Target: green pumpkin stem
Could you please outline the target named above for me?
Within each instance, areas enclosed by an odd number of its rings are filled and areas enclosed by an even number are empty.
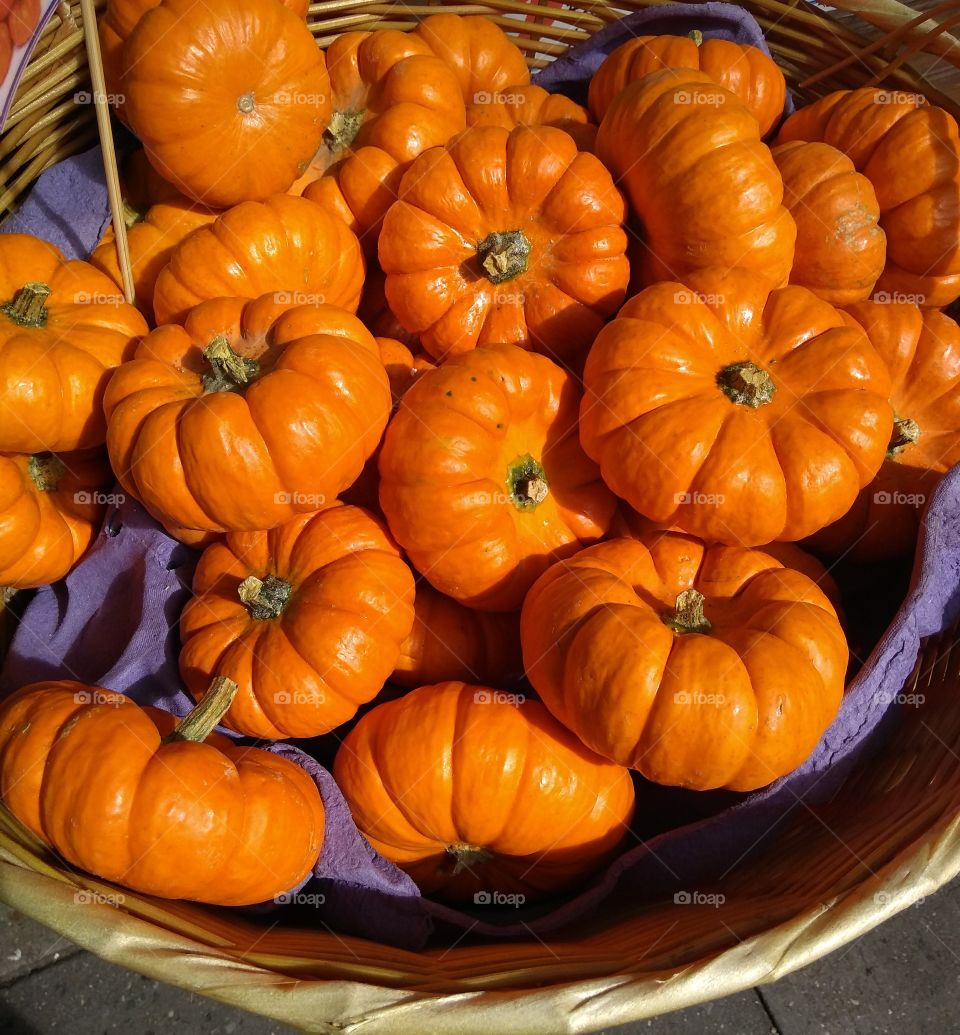
[[[488,848],[462,843],[456,843],[446,847],[446,852],[453,857],[454,863],[452,874],[456,875],[465,870],[469,870],[476,866],[490,862],[493,858],[493,854]]]
[[[662,617],[663,622],[679,634],[693,633],[705,633],[713,627],[706,617],[704,611],[705,598],[698,590],[690,589],[682,592],[677,596],[674,611],[666,612]]]
[[[66,466],[60,458],[54,454],[47,453],[30,455],[27,463],[28,473],[38,491],[47,493],[56,491],[60,481],[67,470]]]
[[[731,364],[721,369],[716,378],[717,385],[732,402],[752,408],[758,408],[771,402],[776,390],[776,385],[768,372],[751,361],[747,360]]]
[[[549,493],[549,483],[543,465],[529,454],[523,454],[507,466],[507,484],[511,502],[520,510],[532,510],[545,500]]]
[[[895,418],[893,431],[887,450],[887,459],[894,459],[905,449],[919,439],[921,430],[917,422],[910,418]]]
[[[238,685],[227,677],[216,677],[202,699],[187,716],[183,718],[172,732],[163,738],[162,743],[171,743],[180,741],[203,742],[218,724],[229,709],[238,691]]]
[[[693,29],[687,34],[689,39],[693,41],[697,47],[703,46],[704,38],[702,31],[698,29]]]
[[[493,232],[477,244],[477,254],[482,268],[488,280],[495,285],[511,280],[527,270],[529,256],[533,247],[522,229],[501,232]]]
[[[280,617],[288,602],[293,589],[289,583],[271,574],[262,580],[252,575],[244,579],[239,585],[239,595],[251,616],[257,620],[272,620]]]
[[[231,347],[227,338],[221,335],[216,337],[204,351],[204,356],[211,370],[202,376],[202,383],[205,394],[228,391],[236,391],[245,387],[257,377],[260,371],[260,367],[257,361],[240,355]]]
[[[39,328],[45,326],[48,316],[48,311],[45,304],[51,293],[51,289],[47,284],[40,282],[28,282],[19,289],[11,300],[0,306],[0,311],[13,322],[23,327]]]
[[[331,153],[337,154],[350,148],[356,139],[364,122],[365,112],[357,110],[338,111],[333,112],[331,120],[323,135],[324,142]]]
[[[122,204],[122,209],[123,221],[128,230],[144,220],[146,214],[146,210],[141,210],[134,207],[127,199],[123,199]]]

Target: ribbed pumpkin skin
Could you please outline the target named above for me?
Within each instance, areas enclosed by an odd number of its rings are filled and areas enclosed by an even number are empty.
[[[736,269],[725,275],[706,271],[678,283],[658,283],[631,299],[596,339],[585,368],[580,434],[584,450],[599,463],[606,483],[642,515],[659,524],[732,545],[759,546],[776,540],[793,541],[813,533],[843,515],[881,466],[893,424],[887,368],[865,334],[840,312],[800,286],[772,290],[753,274]],[[738,390],[739,372],[759,382]]]
[[[863,328],[890,371],[892,383],[890,399],[898,422],[886,457],[875,479],[863,488],[845,515],[809,540],[810,547],[829,556],[840,556],[866,564],[908,554],[916,548],[923,510],[944,473],[960,461],[960,330],[955,321],[942,313],[904,303],[867,301],[847,308],[845,312]],[[902,421],[916,423],[906,438],[899,438]]]
[[[581,152],[594,150],[597,127],[586,108],[559,93],[551,93],[533,84],[509,86],[497,92],[480,94],[480,99],[468,105],[466,112],[467,126],[492,125],[511,130],[518,125],[547,126],[562,130],[572,136]]]
[[[380,505],[393,534],[414,565],[436,589],[471,607],[495,611],[517,610],[532,581],[556,558],[576,551],[582,542],[602,538],[612,518],[615,500],[582,450],[577,436],[578,386],[573,378],[547,359],[512,345],[469,352],[423,374],[405,395],[386,432],[380,458]],[[540,469],[539,486],[532,486],[534,467]]]
[[[160,741],[176,726],[174,717],[155,708],[141,708],[124,695],[73,681],[57,681],[27,685],[0,704],[0,800],[26,826],[70,864],[145,894],[225,905],[247,905],[267,901],[296,887],[312,869],[323,843],[324,811],[318,790],[306,772],[288,760],[255,748],[236,748],[227,738],[212,733],[205,743]]]
[[[739,98],[758,121],[761,135],[765,136],[776,124],[782,114],[786,93],[786,84],[783,74],[772,59],[755,47],[720,39],[708,39],[699,43],[691,36],[642,36],[629,40],[611,52],[591,79],[589,87],[589,105],[595,119],[601,121],[615,98],[625,87],[649,74],[665,68],[699,70]]]
[[[355,480],[378,444],[390,413],[390,387],[375,340],[355,316],[332,305],[289,306],[273,294],[256,299],[214,299],[192,309],[184,325],[160,326],[142,341],[135,358],[118,369],[105,395],[110,460],[123,486],[169,529],[219,532],[269,529],[330,503]],[[245,384],[225,377],[208,357],[212,344],[225,341],[239,359],[260,365]]]
[[[454,682],[423,687],[368,712],[345,738],[335,760],[334,774],[361,832],[379,852],[406,870],[425,893],[446,899],[471,901],[476,892],[522,895],[530,900],[568,887],[602,865],[623,838],[634,810],[634,790],[628,771],[598,758],[558,724],[540,703],[529,699],[518,704],[491,688]]]
[[[303,198],[278,195],[263,202],[250,202],[238,205],[181,242],[171,253],[168,265],[158,274],[154,296],[154,308],[157,324],[182,322],[190,310],[204,300],[222,297],[255,298],[272,291],[294,303],[335,305],[355,313],[363,286],[365,263],[357,238],[341,219],[321,206]]]
[[[367,512],[355,507],[335,506],[319,513],[303,515],[269,532],[233,533],[205,550],[194,575],[193,594],[181,615],[180,673],[194,698],[200,700],[214,675],[227,676],[240,688],[226,717],[226,725],[246,735],[269,739],[318,736],[351,719],[360,705],[374,698],[390,675],[413,624],[414,577],[384,528]],[[289,588],[289,597],[275,617],[262,617],[240,598],[240,587],[248,577],[281,579]]]
[[[886,236],[879,225],[880,210],[872,184],[866,177],[856,171],[850,158],[827,144],[795,141],[774,147],[772,153],[784,180],[785,204],[797,223],[797,244],[790,282],[810,289],[821,298],[837,305],[847,305],[868,298],[883,271],[886,259]]]
[[[881,214],[880,225],[887,237],[887,262],[876,289],[931,308],[948,305],[960,295],[960,249],[956,246],[960,231],[960,134],[955,118],[942,109],[928,104],[922,96],[867,88],[838,91],[791,115],[780,131],[777,141],[819,141],[837,148],[850,158],[855,168],[869,179],[875,190]]]
[[[0,454],[0,587],[23,589],[46,585],[62,578],[70,571],[98,534],[106,506],[105,496],[115,480],[104,453],[99,450],[64,454],[60,458],[47,453],[36,456],[18,454]]]
[[[596,151],[626,194],[646,245],[640,270],[643,285],[682,278],[694,270],[709,267],[748,269],[774,286],[787,284],[793,261],[797,226],[783,204],[783,182],[767,147],[761,141],[757,121],[740,100],[700,71],[665,69],[644,77],[620,92],[607,111],[597,133]]]
[[[825,595],[804,575],[784,568],[766,553],[734,547],[708,546],[693,537],[667,532],[637,540],[620,539],[603,542],[551,567],[528,593],[521,616],[521,634],[528,677],[549,710],[598,754],[636,769],[653,782],[699,790],[723,787],[741,792],[756,789],[795,769],[805,760],[839,710],[849,652],[835,612]],[[675,614],[680,594],[694,590],[701,594],[707,628],[679,632],[666,623]]]
[[[148,326],[139,312],[125,302],[113,281],[85,261],[67,260],[55,246],[29,235],[1,234],[0,239],[0,452],[29,453],[86,449],[103,444],[105,431],[101,400],[112,370],[132,354]],[[49,295],[32,306],[37,312],[21,314],[25,286],[39,283],[49,289]]]

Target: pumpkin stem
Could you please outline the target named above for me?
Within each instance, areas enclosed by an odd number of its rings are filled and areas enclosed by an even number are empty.
[[[663,622],[676,632],[682,634],[693,632],[702,633],[709,631],[712,627],[704,612],[705,597],[698,590],[690,589],[682,592],[677,596],[674,611],[666,612],[662,617]]]
[[[481,865],[490,862],[493,858],[493,853],[487,849],[482,847],[463,843],[456,843],[446,847],[446,852],[454,858],[453,875],[457,875],[464,870],[468,870],[477,865]]]
[[[501,232],[493,232],[477,244],[477,253],[482,267],[489,281],[494,284],[501,284],[523,273],[527,270],[529,256],[532,249],[532,244],[521,229]]]
[[[29,282],[19,289],[11,300],[0,306],[0,310],[12,321],[20,326],[38,328],[43,327],[46,323],[48,315],[45,303],[51,293],[51,289],[47,284],[39,282]]]
[[[227,677],[216,677],[203,697],[187,716],[182,719],[173,731],[162,739],[164,744],[182,741],[203,742],[219,723],[230,707],[238,690],[238,685]]]
[[[145,210],[141,210],[134,207],[127,199],[123,199],[122,204],[122,211],[124,224],[129,229],[144,220],[146,214]]]
[[[545,500],[549,493],[549,485],[543,465],[528,453],[516,458],[507,468],[507,484],[510,494],[510,500],[519,510],[532,510]]]
[[[17,587],[7,586],[0,586],[0,607],[4,607],[10,603],[18,591]]]
[[[331,120],[323,135],[324,142],[331,152],[335,154],[348,149],[354,142],[359,133],[364,121],[365,112],[357,110],[338,111],[333,112]]]
[[[717,375],[716,383],[732,402],[753,408],[758,408],[771,402],[776,390],[776,385],[768,372],[751,361],[747,360],[731,364],[721,369]]]
[[[917,422],[910,418],[895,418],[893,431],[887,450],[887,459],[893,459],[908,446],[916,442],[920,436],[921,430]]]
[[[262,580],[251,574],[241,582],[239,588],[239,596],[253,619],[270,620],[278,618],[287,605],[292,589],[289,583],[271,574]]]
[[[688,38],[692,40],[695,44],[698,47],[702,46],[704,39],[702,31],[698,29],[693,29],[688,34]]]
[[[252,113],[255,107],[255,93],[251,91],[239,96],[236,103],[239,111],[244,114],[248,114]]]
[[[50,453],[36,454],[30,456],[27,463],[28,473],[33,483],[39,491],[47,493],[56,491],[60,480],[67,471],[65,464],[58,456]]]
[[[204,351],[204,357],[211,368],[211,372],[203,375],[202,383],[205,394],[227,391],[235,391],[245,386],[258,376],[260,368],[258,362],[240,355],[231,347],[227,338],[221,335],[216,337]]]

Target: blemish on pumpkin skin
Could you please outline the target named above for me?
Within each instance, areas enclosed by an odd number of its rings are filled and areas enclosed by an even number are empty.
[[[453,390],[449,390],[445,393],[447,397],[452,397],[453,395]]]

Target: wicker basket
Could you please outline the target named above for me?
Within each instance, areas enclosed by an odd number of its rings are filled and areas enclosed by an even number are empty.
[[[925,695],[924,709],[908,709],[884,752],[859,768],[827,806],[797,808],[782,823],[777,839],[741,861],[723,880],[724,907],[610,900],[588,918],[550,937],[494,944],[470,937],[414,953],[319,929],[299,929],[237,918],[233,914],[187,903],[168,903],[124,892],[69,870],[0,808],[0,898],[101,956],[153,977],[312,1031],[429,1032],[586,1032],[694,1004],[781,977],[848,942],[953,878],[960,869],[960,712],[954,700],[960,669],[956,627],[926,644],[908,691]],[[801,100],[841,87],[875,83],[924,92],[935,102],[960,113],[959,55],[949,27],[960,22],[960,0],[926,5],[939,28],[893,0],[845,0],[842,6],[863,8],[873,25],[851,15],[839,21],[798,1],[759,0],[742,4],[756,16]],[[63,6],[46,30],[0,143],[0,210],[13,207],[42,169],[95,143],[94,110],[73,104],[73,94],[87,85],[79,5]],[[482,4],[442,5],[453,12],[487,14],[518,38],[532,66],[540,66],[626,11],[656,4],[630,0],[613,9],[603,0],[584,0],[559,12],[555,4],[492,0]],[[309,21],[321,46],[346,29],[407,28],[437,7],[365,0],[328,0],[310,7]]]

